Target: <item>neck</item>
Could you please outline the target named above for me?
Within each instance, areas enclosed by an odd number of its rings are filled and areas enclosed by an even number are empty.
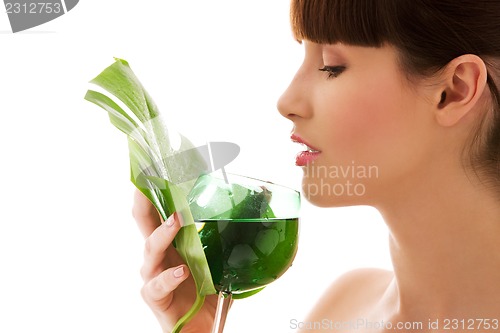
[[[400,316],[427,318],[479,318],[500,313],[500,288],[498,284],[500,280],[500,205],[495,196],[471,183],[467,177],[451,172],[428,184],[440,184],[434,188],[425,187],[416,182],[402,195],[391,198],[390,204],[377,206],[389,226],[391,253],[395,276],[392,286],[388,290],[388,297],[397,304],[395,312]]]

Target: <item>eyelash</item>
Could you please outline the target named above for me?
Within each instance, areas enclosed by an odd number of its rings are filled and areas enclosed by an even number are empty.
[[[326,72],[328,73],[328,79],[337,77],[347,68],[344,66],[324,66],[324,67],[319,69],[319,71]]]

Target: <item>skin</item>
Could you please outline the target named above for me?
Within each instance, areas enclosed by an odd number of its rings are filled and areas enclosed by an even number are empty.
[[[179,318],[189,310],[196,297],[194,281],[191,276],[189,270],[171,243],[183,223],[175,213],[163,222],[155,208],[141,192],[136,190],[134,198],[134,204],[132,212],[140,230],[145,238],[144,263],[141,269],[141,275],[144,281],[144,285],[140,293],[155,315],[164,333],[170,332]],[[217,300],[217,296],[213,295],[206,298],[203,307],[193,319],[181,329],[183,333],[210,332],[214,319]]]
[[[452,318],[464,319],[497,318],[500,311],[500,241],[500,205],[493,191],[485,187],[463,166],[462,152],[477,121],[486,115],[489,93],[486,88],[486,69],[482,59],[473,55],[465,55],[455,59],[438,76],[409,83],[398,64],[396,50],[389,46],[375,49],[342,45],[323,45],[305,42],[305,59],[292,82],[277,104],[281,114],[293,122],[294,132],[321,152],[317,159],[304,167],[303,188],[305,192],[321,182],[333,185],[356,179],[332,177],[308,177],[313,167],[347,165],[354,160],[360,166],[376,165],[380,176],[369,179],[359,179],[367,188],[364,196],[309,195],[308,199],[319,206],[372,205],[380,211],[390,230],[389,238],[394,271],[362,270],[351,272],[338,279],[324,295],[305,321],[320,321],[324,319],[347,321],[365,318],[373,322],[398,322],[421,321],[427,325],[429,320]],[[324,66],[345,65],[346,70],[329,81],[318,69]],[[359,332],[384,330],[358,328]],[[318,330],[303,330],[309,332],[322,332]],[[443,91],[447,97],[442,101]],[[423,331],[432,331],[425,326]]]
[[[282,115],[293,122],[293,132],[321,153],[314,162],[304,166],[303,193],[310,202],[318,206],[331,207],[354,205],[370,205],[378,209],[388,226],[394,272],[366,269],[350,272],[337,279],[323,295],[304,322],[328,320],[346,322],[363,318],[371,322],[408,322],[421,321],[424,325],[420,332],[430,332],[428,321],[442,320],[438,331],[442,332],[444,319],[499,318],[500,308],[500,241],[500,207],[496,194],[484,185],[464,166],[463,152],[478,121],[487,115],[487,106],[491,97],[486,87],[486,67],[479,57],[472,55],[458,57],[436,76],[409,82],[398,64],[397,50],[388,45],[380,48],[355,47],[341,44],[325,45],[305,41],[305,59],[289,87],[279,100],[278,109]],[[146,239],[143,297],[156,315],[164,331],[168,332],[178,318],[194,300],[194,287],[188,271],[170,244],[181,224],[173,216],[173,226],[162,225],[157,213],[148,201],[139,193],[135,197],[134,215]],[[211,298],[184,332],[208,332],[213,320],[215,299]],[[354,166],[363,169],[373,165],[377,169],[370,176],[350,173],[345,176],[329,173],[334,168]],[[362,184],[364,191],[361,196],[328,192],[328,188],[346,186],[347,182]],[[344,66],[329,79],[327,73],[317,70],[325,66]],[[356,332],[385,332],[384,328],[358,327]],[[183,275],[175,277],[174,270],[184,266]],[[324,329],[304,329],[303,332],[324,332]],[[328,173],[314,173],[315,168]]]

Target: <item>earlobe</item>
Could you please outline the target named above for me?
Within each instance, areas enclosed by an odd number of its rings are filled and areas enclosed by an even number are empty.
[[[484,61],[479,56],[467,54],[456,58],[449,63],[444,72],[444,79],[436,111],[436,118],[440,125],[445,126],[452,126],[456,124],[473,110],[478,103],[486,87],[487,71]]]

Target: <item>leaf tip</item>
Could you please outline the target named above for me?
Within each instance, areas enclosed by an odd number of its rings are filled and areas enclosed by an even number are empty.
[[[118,62],[122,64],[130,67],[128,62],[126,60],[116,57],[114,57],[116,63],[117,62]]]

